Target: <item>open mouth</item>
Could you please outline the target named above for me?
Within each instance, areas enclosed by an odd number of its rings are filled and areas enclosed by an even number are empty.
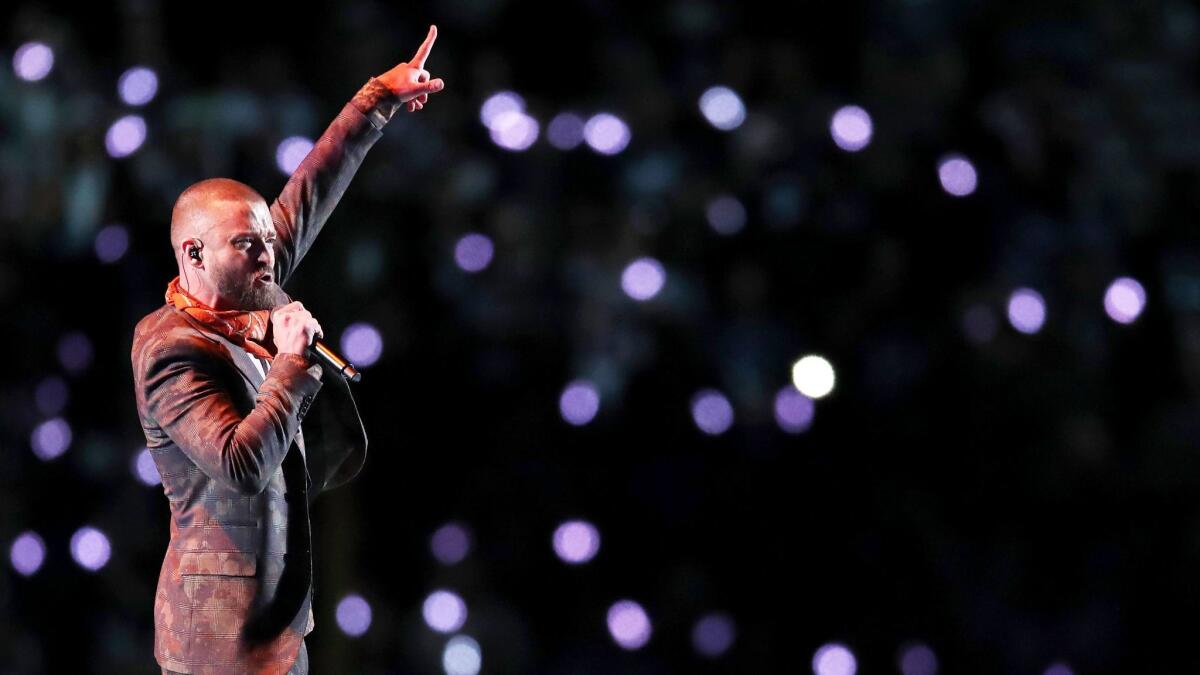
[[[271,283],[273,279],[272,274],[269,272],[260,275],[256,280],[257,282],[267,284]]]

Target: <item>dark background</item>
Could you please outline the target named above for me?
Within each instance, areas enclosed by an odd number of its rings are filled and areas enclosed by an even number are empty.
[[[1200,162],[1200,11],[1186,2],[951,2],[947,0],[854,0],[831,3],[604,2],[266,3],[132,1],[78,7],[17,1],[0,8],[0,307],[7,359],[0,382],[0,544],[32,529],[46,541],[46,563],[32,576],[0,572],[0,673],[153,673],[153,593],[169,530],[162,488],[138,483],[129,463],[144,444],[134,404],[129,356],[134,323],[160,305],[174,268],[168,237],[171,204],[185,186],[212,175],[238,178],[272,200],[288,178],[275,166],[275,146],[290,134],[316,138],[363,82],[411,56],[432,22],[440,32],[426,69],[447,83],[420,113],[397,112],[287,290],[332,330],[368,320],[384,335],[384,354],[355,389],[372,444],[364,473],[316,503],[316,630],[307,638],[315,673],[440,673],[444,637],[423,625],[420,603],[435,588],[452,588],[464,598],[487,673],[810,672],[813,651],[832,640],[852,648],[862,673],[897,672],[897,649],[915,639],[934,648],[944,672],[1039,673],[1059,662],[1079,673],[1186,672],[1200,664],[1192,638],[1200,603],[1200,422],[1200,249],[1196,249]],[[632,142],[617,156],[553,148],[542,138],[524,153],[494,146],[478,116],[483,101],[501,89],[519,92],[543,127],[559,110],[614,112],[631,126]],[[805,353],[828,357],[839,377],[806,433],[787,434],[775,424],[770,402]],[[115,94],[118,75],[135,64],[156,69],[160,93],[142,109],[150,135],[137,154],[114,160],[103,151],[106,127],[130,110]],[[73,441],[64,455],[44,463],[31,452],[36,386],[50,375],[66,380]],[[587,566],[564,566],[548,544],[555,526],[577,516],[598,526],[602,549]],[[655,630],[642,650],[620,650],[604,626],[608,605],[628,596],[646,608]],[[664,292],[642,304],[620,293],[621,269],[639,255],[654,255],[668,270]],[[829,116],[843,104],[863,105],[875,123],[871,145],[847,154],[830,139]],[[579,376],[603,383],[599,415],[582,428],[565,423],[557,410],[562,387]],[[736,131],[716,131],[699,112],[699,95],[718,83],[739,92],[749,117]],[[737,624],[734,646],[714,660],[692,651],[691,628],[708,611],[725,611]],[[722,390],[735,408],[734,426],[716,437],[697,430],[688,399],[707,386]],[[1117,276],[1138,278],[1149,296],[1145,311],[1129,326],[1108,319],[1101,299]],[[1046,325],[1030,336],[1008,325],[1004,305],[1016,287],[1036,288],[1047,300]],[[76,567],[67,548],[72,532],[90,523],[111,538],[112,559],[97,573]],[[429,553],[429,535],[449,520],[468,525],[475,545],[463,563],[443,567]],[[952,198],[938,184],[937,161],[951,151],[969,156],[980,176],[975,194]],[[741,233],[721,237],[704,222],[707,200],[724,192],[740,198],[749,216]],[[29,39],[54,47],[55,69],[38,83],[16,79],[11,57]],[[493,237],[496,258],[478,275],[454,266],[454,241],[472,230]],[[347,592],[368,598],[375,620],[360,639],[339,632],[333,611]],[[130,251],[115,264],[98,261],[92,238],[113,222],[128,227]],[[92,342],[91,365],[68,373],[56,355],[60,337],[79,330]],[[972,307],[996,319],[994,335],[971,340],[963,319]],[[770,206],[781,190],[800,199],[784,216]],[[372,250],[377,272],[352,276]]]

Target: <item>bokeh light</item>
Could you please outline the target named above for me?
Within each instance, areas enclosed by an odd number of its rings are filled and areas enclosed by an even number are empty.
[[[68,423],[63,418],[52,418],[41,423],[35,427],[31,436],[31,445],[35,456],[44,461],[48,461],[57,458],[67,450],[72,440],[72,432]]]
[[[969,340],[977,344],[989,343],[995,336],[999,327],[999,321],[992,309],[982,304],[974,304],[963,313],[962,322],[962,328],[964,333]]]
[[[699,99],[699,107],[706,120],[714,127],[720,130],[727,131],[735,129],[742,125],[746,118],[746,108],[740,96],[730,88],[722,86],[714,86],[705,91]]]
[[[482,664],[482,655],[479,643],[468,635],[457,635],[448,640],[443,653],[442,662],[446,675],[477,675],[480,671]]]
[[[621,282],[623,290],[627,295],[635,300],[644,301],[654,297],[663,288],[666,278],[665,270],[662,264],[654,258],[648,257],[641,257],[628,264],[622,274]]]
[[[1014,329],[1026,334],[1033,334],[1038,332],[1043,326],[1046,316],[1046,308],[1044,300],[1040,293],[1032,289],[1026,288],[1019,288],[1010,295],[1007,307],[1008,318]]]
[[[1044,671],[1044,675],[1074,675],[1074,671],[1065,663],[1057,662],[1052,664]]]
[[[832,117],[830,123],[830,133],[835,143],[839,148],[851,152],[856,152],[864,148],[870,143],[873,133],[873,125],[871,117],[863,108],[853,105],[848,105],[837,110]]]
[[[18,78],[31,82],[38,81],[45,78],[52,70],[55,58],[53,51],[48,45],[40,42],[28,42],[18,47],[14,54],[13,61],[14,72]]]
[[[742,230],[746,224],[747,216],[746,210],[741,201],[731,195],[720,195],[711,200],[706,207],[706,213],[707,221],[712,230],[719,234],[727,236],[735,234]]]
[[[609,609],[607,615],[607,624],[612,639],[622,648],[628,650],[640,649],[649,641],[652,631],[648,615],[638,603],[632,600],[625,599],[615,602]]]
[[[285,175],[291,176],[314,147],[314,142],[310,139],[300,136],[291,136],[283,140],[278,144],[275,157],[277,168]]]
[[[483,270],[490,264],[494,253],[494,246],[492,240],[483,234],[473,232],[463,236],[456,242],[454,252],[455,262],[462,270],[473,273]]]
[[[564,112],[555,116],[547,126],[546,134],[548,142],[557,149],[565,151],[578,147],[584,140],[584,129],[585,121],[583,117],[575,113],[569,112]]]
[[[794,385],[799,392],[812,399],[819,399],[825,397],[833,390],[836,380],[834,370],[830,362],[820,355],[807,355],[794,362],[792,369],[792,380]]]
[[[694,626],[692,632],[692,644],[697,653],[707,658],[717,658],[726,652],[732,645],[735,639],[736,633],[734,622],[728,614],[721,612],[708,613],[699,619]]]
[[[369,323],[363,322],[351,323],[343,332],[340,341],[342,352],[346,358],[357,367],[368,367],[375,364],[381,356],[383,348],[383,341],[379,330]]]
[[[807,430],[812,424],[815,414],[815,404],[813,400],[798,391],[795,386],[789,384],[779,389],[774,400],[774,411],[775,419],[780,429],[789,434],[800,434]]]
[[[553,534],[552,541],[553,549],[560,559],[569,564],[583,564],[593,559],[600,548],[600,536],[596,527],[587,521],[579,520],[571,520],[563,523],[556,528]]]
[[[539,124],[534,118],[521,111],[509,111],[497,114],[489,127],[491,138],[496,145],[511,151],[523,151],[532,146],[539,136]]]
[[[614,155],[625,149],[630,142],[631,136],[629,128],[624,121],[614,115],[607,113],[599,113],[589,118],[584,127],[584,136],[587,143],[594,151],[606,155]]]
[[[34,396],[36,406],[43,415],[54,416],[62,412],[66,405],[69,395],[69,391],[65,381],[57,375],[52,375],[44,378],[36,385]]]
[[[919,643],[904,646],[899,656],[898,661],[899,668],[902,675],[936,675],[938,671],[938,661],[934,652],[929,646]]]
[[[944,158],[939,162],[938,171],[939,180],[943,188],[948,194],[959,197],[967,196],[973,193],[977,186],[977,174],[975,168],[971,162],[961,155],[951,155]]]
[[[110,264],[118,261],[124,256],[128,249],[129,241],[128,230],[122,225],[114,224],[102,228],[97,234],[94,241],[94,248],[98,259],[103,263]]]
[[[519,95],[510,91],[500,91],[485,100],[480,109],[480,121],[490,130],[499,116],[509,113],[516,112],[520,113],[525,111],[525,100]]]
[[[151,102],[158,91],[158,78],[154,71],[146,67],[139,67],[128,68],[120,77],[118,81],[118,93],[123,102],[131,106],[141,106]]]
[[[857,664],[854,654],[845,646],[838,643],[829,643],[817,649],[812,660],[812,667],[815,675],[855,675],[857,668]]]
[[[423,603],[423,616],[426,623],[433,630],[443,633],[450,633],[458,630],[463,626],[467,618],[467,606],[461,597],[449,590],[437,590],[430,594]]]
[[[91,340],[82,331],[72,331],[61,336],[57,344],[57,356],[62,367],[70,373],[77,374],[88,368],[92,362],[93,350]]]
[[[39,570],[45,559],[45,544],[41,537],[33,531],[25,531],[16,538],[10,548],[10,562],[15,571],[24,576],[31,576]]]
[[[560,414],[565,421],[576,426],[584,425],[593,420],[598,411],[600,398],[597,388],[591,381],[583,379],[575,379],[565,387],[560,396],[559,403]]]
[[[734,411],[728,399],[719,391],[710,388],[698,391],[692,397],[690,403],[692,417],[695,424],[703,433],[710,435],[719,435],[728,430],[734,421]]]
[[[362,596],[355,594],[349,594],[342,598],[337,605],[335,616],[338,627],[346,635],[352,637],[360,637],[368,631],[372,622],[372,611],[370,605]]]
[[[152,486],[161,484],[161,478],[151,452],[148,448],[143,448],[135,454],[132,464],[133,472],[136,478],[145,485]]]
[[[111,546],[108,538],[102,531],[90,526],[84,526],[74,533],[70,542],[70,549],[72,557],[78,565],[90,571],[96,571],[102,568],[109,560],[111,553]]]
[[[471,535],[465,526],[455,521],[444,525],[437,529],[431,537],[430,544],[432,554],[439,562],[445,565],[454,565],[462,561],[469,554],[471,547]]]
[[[1112,282],[1107,288],[1104,298],[1104,308],[1109,317],[1122,324],[1130,324],[1138,318],[1145,307],[1146,295],[1144,288],[1137,280],[1127,277],[1120,277]]]
[[[125,158],[137,151],[145,142],[147,134],[147,128],[144,119],[138,115],[126,115],[115,121],[109,128],[106,134],[105,143],[107,151],[112,158]]]

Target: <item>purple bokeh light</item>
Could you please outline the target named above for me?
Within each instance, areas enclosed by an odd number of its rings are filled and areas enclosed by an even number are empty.
[[[342,334],[340,342],[343,354],[357,367],[368,367],[375,364],[381,356],[383,348],[382,336],[377,328],[367,322],[356,322],[348,326]]]
[[[1052,664],[1044,671],[1044,675],[1074,675],[1074,671],[1066,663],[1057,662]]]
[[[39,570],[45,559],[45,545],[43,539],[34,531],[25,531],[16,538],[10,548],[10,561],[15,571],[24,576],[30,576]]]
[[[508,111],[499,114],[494,117],[489,128],[491,140],[497,145],[505,149],[518,152],[526,150],[538,139],[540,128],[538,122],[532,117],[521,111]]]
[[[584,127],[584,136],[588,145],[596,152],[606,155],[614,155],[625,149],[630,142],[631,136],[629,128],[625,122],[614,115],[607,113],[599,113],[589,118]]]
[[[582,520],[573,520],[562,523],[553,533],[552,544],[555,552],[561,560],[569,564],[583,564],[594,558],[600,547],[600,536],[596,527],[590,523]]]
[[[635,300],[642,301],[648,300],[658,294],[665,284],[666,274],[663,265],[655,259],[650,257],[641,257],[630,263],[623,271],[621,280],[622,288],[627,295]]]
[[[161,484],[161,478],[151,452],[148,448],[143,448],[135,454],[132,466],[135,477],[142,483],[147,486],[152,486]]]
[[[1137,280],[1127,277],[1120,277],[1113,281],[1107,289],[1104,298],[1104,308],[1109,317],[1122,324],[1130,324],[1138,318],[1145,307],[1146,295],[1144,287]]]
[[[150,102],[156,94],[158,89],[158,78],[154,71],[146,67],[134,67],[125,71],[120,77],[118,83],[118,92],[121,99],[130,106],[141,106]]]
[[[844,645],[837,643],[829,643],[817,649],[812,660],[812,667],[815,675],[855,675],[857,668],[857,662],[852,652]]]
[[[568,384],[561,393],[559,401],[560,414],[565,421],[576,426],[586,425],[597,415],[600,400],[598,391],[594,383],[584,379],[576,379]]]
[[[43,422],[36,427],[31,435],[31,444],[34,454],[43,461],[47,461],[57,458],[67,450],[72,440],[72,432],[68,423],[63,418],[53,418]]]
[[[797,390],[794,385],[786,385],[777,391],[774,401],[774,411],[775,419],[780,429],[789,434],[800,434],[810,428],[815,415],[815,402]]]
[[[460,596],[448,590],[437,590],[430,594],[423,603],[422,613],[426,624],[432,629],[441,633],[451,633],[460,629],[464,624],[467,618],[467,606]]]
[[[728,614],[721,612],[714,612],[704,616],[694,625],[692,633],[692,640],[693,646],[697,653],[707,658],[717,658],[726,652],[732,645],[736,636],[736,632],[734,622]]]
[[[747,218],[746,210],[742,202],[732,195],[721,195],[711,200],[708,204],[706,210],[707,221],[712,230],[719,234],[727,236],[735,234],[744,228]]]
[[[138,150],[146,140],[147,130],[145,121],[140,115],[126,115],[115,121],[109,128],[106,134],[105,143],[107,151],[112,158],[121,158],[129,156]]]
[[[830,132],[835,143],[838,147],[849,152],[856,152],[864,148],[870,143],[873,133],[873,125],[871,117],[863,108],[853,105],[848,105],[837,110],[832,117],[830,123]]]
[[[302,136],[291,136],[281,141],[277,147],[275,157],[277,168],[284,174],[289,176],[293,174],[314,147],[314,141]]]
[[[711,388],[702,390],[693,395],[691,402],[691,413],[696,426],[704,433],[710,435],[719,435],[728,430],[734,421],[734,413],[731,405],[728,400],[721,392]]]
[[[94,241],[94,248],[98,259],[103,263],[110,264],[120,260],[128,250],[129,240],[128,231],[123,225],[116,224],[103,227],[97,234]]]
[[[699,107],[706,120],[714,127],[720,130],[727,131],[735,129],[742,125],[746,118],[746,108],[740,96],[733,90],[724,86],[715,86],[706,90],[699,99]]]
[[[924,644],[916,643],[907,646],[902,650],[898,660],[899,669],[903,675],[936,675],[938,671],[938,661],[935,654],[931,648]]]
[[[44,378],[38,383],[34,394],[35,404],[40,412],[44,415],[49,416],[57,415],[62,412],[66,405],[69,395],[69,390],[64,380],[60,376],[52,375]]]
[[[38,81],[45,78],[52,70],[55,58],[53,50],[44,43],[35,41],[23,44],[15,51],[12,63],[14,71],[18,78],[31,82]]]
[[[90,339],[82,331],[73,331],[62,335],[57,344],[57,356],[64,369],[71,373],[76,374],[81,372],[90,366],[93,358],[93,347]]]
[[[450,522],[437,529],[431,537],[430,544],[433,556],[441,563],[445,565],[453,565],[462,561],[469,553],[471,546],[471,536],[466,527],[456,522]]]
[[[454,251],[455,262],[462,270],[472,273],[478,272],[486,268],[490,263],[494,254],[494,245],[491,239],[484,234],[472,232],[461,237],[456,243]]]
[[[992,309],[982,304],[974,304],[964,312],[962,320],[962,329],[967,338],[973,342],[979,344],[990,342],[995,336],[999,327],[999,322]]]
[[[1010,295],[1007,307],[1008,317],[1011,324],[1016,330],[1026,334],[1033,334],[1038,332],[1043,326],[1046,316],[1046,308],[1044,300],[1040,293],[1032,289],[1026,288],[1019,288]]]
[[[616,643],[622,648],[628,650],[635,650],[641,648],[649,641],[652,631],[651,624],[645,611],[639,604],[631,600],[619,600],[610,607],[607,614],[607,623],[610,634]]]
[[[946,157],[939,163],[938,170],[939,179],[943,188],[948,194],[959,197],[968,196],[976,190],[978,177],[976,170],[972,163],[961,155],[951,155]]]
[[[546,133],[547,139],[552,146],[560,150],[570,150],[579,146],[584,140],[584,129],[585,121],[582,116],[571,112],[564,112],[555,116],[548,125]]]
[[[111,546],[108,538],[102,531],[90,526],[84,526],[75,532],[71,539],[70,548],[73,559],[83,568],[93,572],[102,568],[109,560],[111,553]]]
[[[510,91],[502,91],[494,94],[484,101],[480,110],[480,122],[490,130],[498,117],[504,114],[512,112],[525,112],[525,100],[519,95]]]
[[[341,631],[349,637],[359,637],[366,633],[372,622],[372,611],[370,605],[362,596],[355,594],[349,594],[341,599],[337,606],[335,616],[337,624]]]

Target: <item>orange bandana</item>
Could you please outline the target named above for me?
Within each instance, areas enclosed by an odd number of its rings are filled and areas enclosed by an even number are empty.
[[[270,325],[271,310],[216,310],[203,304],[178,285],[181,277],[177,276],[167,284],[166,302],[183,311],[252,354],[273,361],[275,346],[266,336]]]

